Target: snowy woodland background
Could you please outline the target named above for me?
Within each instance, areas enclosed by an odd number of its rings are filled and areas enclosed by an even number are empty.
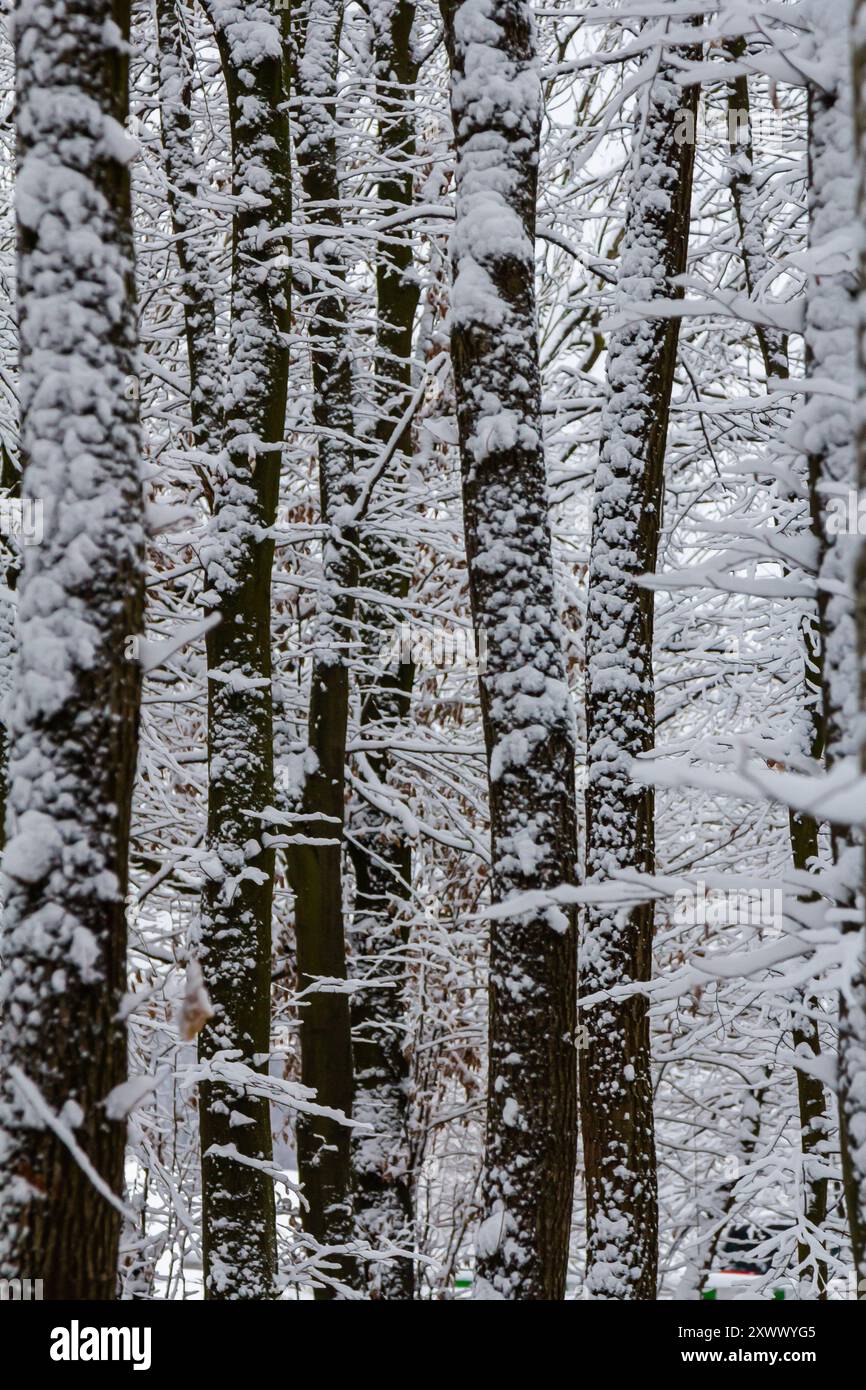
[[[732,1228],[754,1225],[765,1269],[749,1296],[851,1297],[866,1258],[866,1059],[856,585],[860,531],[857,451],[860,178],[866,7],[843,0],[624,0],[578,6],[508,0],[133,0],[103,0],[20,0],[0,39],[0,424],[4,584],[0,609],[6,808],[0,1275],[45,1278],[52,1297],[221,1298],[700,1298]]]

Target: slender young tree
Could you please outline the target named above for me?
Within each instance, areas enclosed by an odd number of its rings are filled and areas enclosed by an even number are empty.
[[[199,1059],[218,1073],[222,1053],[254,1072],[266,1071],[270,1042],[271,925],[275,850],[268,840],[267,821],[274,801],[271,636],[271,578],[287,392],[289,277],[286,231],[290,214],[289,140],[280,24],[269,6],[259,0],[240,0],[235,4],[210,6],[228,91],[234,199],[228,391],[225,406],[225,449],[212,463],[212,518],[203,554],[207,604],[220,620],[208,633],[208,821],[200,943],[202,971],[215,1016],[199,1034]],[[262,1299],[274,1296],[276,1265],[271,1123],[268,1100],[216,1076],[201,1086],[200,1121],[206,1297],[226,1299]]]
[[[352,1156],[356,1219],[362,1236],[410,1250],[414,1243],[414,1189],[408,1129],[409,1065],[405,1050],[406,1000],[404,965],[412,866],[411,844],[401,823],[376,804],[356,799],[351,811],[352,855],[356,884],[352,932],[357,971],[369,982],[353,1003],[354,1117],[371,1128],[354,1139]],[[418,282],[413,270],[412,224],[398,220],[413,207],[414,104],[419,62],[412,32],[416,6],[408,0],[382,0],[370,8],[381,171],[378,186],[378,213],[387,228],[377,252],[376,277],[376,443],[385,451],[407,410],[413,383],[413,329],[418,301]],[[386,665],[375,665],[362,696],[361,724],[372,743],[382,745],[367,754],[367,763],[378,785],[388,785],[395,760],[388,747],[408,718],[414,667],[401,649]],[[376,594],[406,600],[413,558],[389,536],[377,535],[371,526],[362,541],[361,583],[374,591],[360,614],[369,647],[393,648],[394,608],[377,606]],[[371,1297],[408,1300],[414,1296],[414,1265],[408,1258],[371,1262],[368,1272]],[[412,454],[412,429],[407,426],[394,452],[389,481],[398,488]],[[385,985],[377,988],[376,977],[387,977]]]
[[[756,296],[771,267],[766,248],[766,233],[760,198],[754,141],[749,79],[747,73],[739,72],[727,84],[728,131],[730,146],[728,182],[739,235],[739,247],[746,289],[750,297]],[[786,378],[789,372],[787,334],[765,324],[756,324],[755,331],[767,378]],[[726,55],[734,65],[739,63],[748,52],[748,44],[744,35],[725,43]]]
[[[805,322],[806,371],[819,387],[807,399],[799,418],[807,461],[813,528],[816,537],[825,766],[829,769],[857,754],[857,620],[850,590],[855,577],[855,538],[840,532],[832,518],[832,504],[857,486],[857,449],[850,405],[843,395],[824,391],[822,382],[853,385],[858,295],[863,289],[858,266],[851,268],[835,256],[840,226],[850,225],[855,214],[856,186],[852,177],[856,115],[852,115],[852,85],[846,21],[850,10],[846,0],[806,6],[812,29],[810,56],[820,54],[822,67],[808,84],[808,199],[811,272],[806,287]],[[866,1168],[862,1155],[866,1129],[863,1088],[866,1071],[866,1021],[862,925],[857,920],[855,901],[863,881],[861,835],[848,825],[830,825],[833,855],[837,868],[844,951],[849,979],[839,995],[838,1094],[843,1182],[855,1263],[862,1278],[866,1271]]]
[[[859,1281],[866,1279],[866,930],[853,928],[848,932],[850,983],[844,991],[840,1022],[839,1065],[839,1098],[842,1133],[844,1182],[854,1258]],[[856,0],[852,17],[851,46],[853,65],[854,154],[857,172],[857,221],[861,229],[866,223],[866,2]],[[858,372],[855,419],[858,461],[857,472],[860,497],[866,493],[866,303],[861,292],[857,325],[857,362]],[[860,712],[866,709],[866,541],[861,539],[855,574],[855,590],[859,669]],[[866,245],[861,234],[859,270],[860,284],[866,284]],[[866,772],[866,743],[860,747],[861,765]]]
[[[15,631],[17,587],[21,563],[21,547],[17,538],[11,534],[3,540],[3,589],[0,593],[0,848],[5,844],[6,805],[8,792],[9,746],[7,727],[9,716],[9,706],[16,645]],[[0,487],[3,497],[13,502],[21,500],[20,466],[0,440]]]
[[[731,137],[730,190],[740,237],[740,252],[748,297],[754,298],[771,270],[766,250],[766,231],[760,203],[748,75],[740,72],[728,85],[729,133]],[[797,1069],[796,1077],[804,1176],[804,1218],[813,1228],[820,1229],[826,1219],[828,1199],[826,1152],[830,1123],[824,1084],[811,1070]],[[822,696],[823,658],[817,612],[804,614],[802,629],[804,676],[801,752],[818,765],[824,753],[825,727]],[[794,1051],[809,1060],[821,1055],[821,1043],[817,1020],[819,1003],[806,992],[795,992],[792,1037]],[[817,866],[819,855],[819,825],[814,815],[793,809],[789,813],[789,829],[793,866],[804,873]],[[755,330],[768,383],[790,375],[787,334],[770,326],[758,323]],[[747,40],[742,36],[726,45],[727,54],[735,64],[748,52]],[[826,1281],[826,1264],[818,1265],[818,1283],[822,1289]],[[804,1267],[809,1258],[808,1246],[800,1245],[800,1260]]]
[[[352,370],[347,322],[336,134],[337,67],[343,12],[342,0],[304,0],[296,6],[294,50],[295,150],[310,228],[308,239],[311,274],[308,289],[309,334],[318,453],[321,516],[327,527],[315,626],[309,701],[308,745],[295,803],[301,819],[286,861],[293,890],[299,987],[305,994],[299,1017],[302,1081],[316,1091],[318,1103],[349,1115],[354,1097],[349,996],[338,988],[317,989],[318,979],[345,980],[347,975],[343,893],[343,834],[347,729],[349,705],[349,643],[358,573],[357,533],[353,518],[358,492],[353,443]],[[304,1226],[322,1245],[344,1247],[353,1233],[350,1131],[339,1119],[300,1117],[297,1125],[298,1164],[306,1202]],[[344,1280],[356,1278],[352,1260],[336,1261]],[[331,1298],[332,1288],[319,1288],[316,1297]]]
[[[654,872],[654,795],[631,779],[631,760],[656,742],[653,661],[654,597],[638,580],[655,569],[663,505],[668,420],[679,338],[677,318],[643,319],[638,308],[608,341],[608,393],[601,426],[601,447],[595,486],[586,632],[587,698],[586,881],[601,882],[619,868]],[[587,1284],[595,1297],[623,1300],[656,1298],[658,1218],[650,1043],[646,996],[636,992],[624,998],[609,997],[582,1012],[585,1034],[580,1056],[581,1110],[588,1220]],[[698,88],[680,89],[662,48],[651,52],[636,135],[617,286],[617,302],[627,311],[630,300],[674,299],[683,293],[671,281],[686,269],[695,142],[681,134],[693,130]],[[581,945],[580,992],[585,997],[651,978],[654,907],[648,902],[625,915],[604,904],[587,908]]]
[[[18,646],[12,710],[3,954],[2,1097],[0,1153],[0,1275],[42,1279],[47,1299],[109,1300],[115,1296],[124,1176],[125,1108],[117,1091],[127,1074],[127,1037],[121,1004],[126,988],[126,896],[130,807],[137,746],[139,675],[136,663],[124,659],[128,637],[141,631],[144,550],[129,163],[135,147],[124,131],[127,108],[129,5],[99,0],[23,0],[16,12],[18,289],[23,504],[43,511],[43,540],[26,548],[20,586]]]
[[[576,1146],[576,931],[572,914],[553,906],[508,906],[510,900],[573,883],[576,870],[575,746],[554,582],[541,412],[535,289],[536,182],[542,105],[531,7],[522,0],[446,0],[442,7],[451,72],[451,105],[456,151],[457,220],[452,245],[451,337],[461,457],[465,535],[473,622],[486,637],[488,657],[479,684],[488,773],[491,833],[490,892],[497,911],[490,937],[487,1123],[478,1239],[476,1293],[495,1299],[560,1299],[564,1296]]]
[[[202,451],[220,452],[223,424],[223,372],[218,353],[215,286],[206,245],[197,233],[201,207],[207,194],[195,145],[191,106],[194,77],[194,57],[180,0],[156,0],[156,13],[160,91],[159,106],[173,240],[181,274],[185,336],[190,385],[190,412],[195,446]],[[199,470],[207,494],[212,501],[211,480]]]

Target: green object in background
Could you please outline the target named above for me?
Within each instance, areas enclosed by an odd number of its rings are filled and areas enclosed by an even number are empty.
[[[702,1299],[709,1300],[715,1300],[717,1297],[717,1289],[709,1289],[702,1292]],[[785,1301],[785,1292],[784,1288],[775,1288],[773,1291],[773,1299]]]

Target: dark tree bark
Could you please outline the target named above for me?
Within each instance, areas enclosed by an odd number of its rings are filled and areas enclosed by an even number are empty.
[[[119,1006],[126,989],[126,894],[131,793],[136,759],[139,693],[138,666],[124,659],[127,638],[141,631],[144,540],[136,372],[136,322],[128,160],[133,149],[123,131],[127,108],[129,6],[100,0],[35,0],[16,14],[18,279],[23,500],[43,508],[43,542],[25,547],[19,606],[19,645],[13,696],[3,952],[2,1097],[0,1152],[0,1275],[42,1279],[49,1299],[109,1300],[115,1296],[126,1134],[115,1090],[127,1077],[127,1043]]]
[[[356,883],[352,936],[357,973],[371,983],[353,1000],[354,1117],[373,1128],[353,1141],[352,1156],[356,1220],[362,1237],[407,1249],[414,1248],[414,1185],[408,1126],[410,1070],[405,1048],[406,1004],[404,981],[408,907],[411,900],[411,845],[400,822],[373,804],[357,799],[351,812],[352,854]],[[371,20],[382,173],[378,185],[378,215],[385,222],[412,207],[415,137],[413,105],[419,67],[412,36],[415,6],[407,0],[386,0],[372,9]],[[412,227],[409,223],[388,229],[377,251],[376,440],[385,451],[409,404],[413,374],[413,329],[419,289],[413,270]],[[401,654],[386,666],[375,667],[362,697],[361,728],[382,748],[366,756],[377,783],[387,785],[396,765],[387,741],[396,739],[408,716],[414,667]],[[361,584],[398,600],[406,597],[414,557],[370,526],[362,540]],[[414,1291],[414,1265],[410,1259],[370,1262],[367,1279],[371,1297],[410,1301]],[[373,595],[360,614],[369,647],[386,648],[394,630],[393,608],[381,608]],[[409,425],[398,443],[387,481],[398,488],[414,443]],[[389,986],[376,987],[376,976],[388,977]]]
[[[862,292],[862,277],[831,259],[839,228],[855,218],[855,187],[850,171],[855,158],[851,76],[846,27],[848,7],[844,0],[830,0],[810,9],[812,53],[822,64],[808,87],[809,127],[808,162],[809,242],[814,268],[807,281],[805,320],[806,372],[818,380],[851,383],[857,348],[858,295]],[[848,401],[818,391],[809,395],[797,419],[807,461],[813,527],[817,541],[818,603],[825,764],[829,769],[858,754],[857,718],[857,619],[850,589],[858,585],[856,538],[840,532],[832,517],[832,501],[853,492],[857,483],[856,431]],[[855,904],[863,883],[862,832],[851,826],[830,825],[832,852],[841,889],[835,906],[842,920],[843,952],[850,979],[839,995],[838,1101],[843,1182],[855,1263],[861,1278],[866,1276],[866,1100],[866,990],[862,925]],[[829,249],[830,264],[822,264]]]
[[[451,71],[451,105],[457,156],[457,219],[453,242],[452,347],[462,467],[464,519],[473,622],[486,637],[488,657],[479,684],[488,766],[492,857],[489,888],[498,910],[490,941],[488,1105],[475,1290],[480,1297],[532,1300],[564,1297],[576,1146],[576,934],[572,912],[552,905],[520,907],[520,898],[573,883],[576,869],[575,746],[555,592],[542,431],[534,275],[537,164],[541,107],[531,8],[521,0],[489,0],[483,7],[446,1],[442,6]]]
[[[190,412],[195,445],[199,450],[218,452],[222,442],[223,419],[222,395],[223,375],[217,349],[215,292],[207,247],[196,233],[202,199],[206,191],[202,181],[200,163],[195,147],[191,103],[194,75],[194,58],[178,0],[157,0],[156,9],[159,62],[161,127],[174,245],[181,274],[185,333],[190,383]],[[199,470],[208,496],[212,502],[211,480]]]
[[[613,333],[608,345],[608,396],[601,427],[601,448],[595,488],[586,637],[587,667],[587,882],[602,882],[619,868],[654,872],[654,790],[632,782],[631,760],[654,746],[653,593],[636,582],[655,569],[663,502],[668,417],[678,348],[678,319],[634,320]],[[658,1215],[649,1025],[646,995],[635,993],[624,999],[609,998],[581,1012],[585,1028],[581,1057],[581,1109],[588,1219],[587,1283],[593,1297],[652,1300],[656,1298]],[[638,130],[618,279],[618,302],[680,296],[671,279],[685,271],[695,144],[677,137],[683,109],[693,130],[697,88],[679,89],[673,69],[652,55],[645,112]],[[587,908],[581,947],[580,993],[584,997],[652,977],[653,906],[648,902],[625,915],[605,905]]]
[[[749,82],[747,74],[739,74],[728,83],[727,103],[731,158],[729,164],[729,186],[740,238],[740,250],[747,293],[753,298],[771,267],[766,251],[765,229],[756,182]],[[755,330],[767,378],[786,378],[789,373],[787,336],[781,331],[759,323]],[[746,39],[742,36],[725,44],[727,56],[735,63],[742,59],[748,48]]]
[[[240,201],[233,223],[232,295],[224,453],[213,461],[213,515],[204,554],[207,604],[221,620],[208,634],[208,851],[202,900],[201,951],[204,980],[216,1014],[199,1035],[199,1057],[218,1076],[221,1053],[254,1072],[266,1072],[270,1038],[271,926],[275,851],[267,832],[266,814],[274,805],[270,611],[273,540],[285,422],[288,356],[289,276],[285,229],[290,217],[289,148],[281,32],[269,7],[258,0],[242,0],[233,8],[211,7],[230,101],[234,196]],[[275,1295],[276,1244],[269,1103],[240,1082],[212,1079],[202,1083],[200,1111],[206,1297],[224,1299],[265,1299]]]
[[[16,647],[16,594],[21,564],[21,547],[18,538],[11,534],[3,539],[3,580],[7,592],[0,597],[0,852],[5,845],[5,828],[8,787],[9,741],[8,736],[9,702]],[[3,497],[15,501],[21,501],[21,479],[19,465],[0,440],[0,487]]]
[[[839,1095],[844,1183],[855,1266],[859,1281],[858,1296],[862,1297],[866,1278],[866,929],[852,925],[850,936],[851,982],[842,999],[840,1018]],[[866,223],[866,2],[856,0],[853,11],[851,45],[853,59],[854,153],[857,173],[857,219],[861,229]],[[858,379],[856,412],[857,474],[860,498],[866,494],[866,314],[861,290],[857,325]],[[866,541],[861,540],[855,572],[855,594],[859,668],[859,702],[861,713],[866,707]],[[860,285],[866,284],[866,249],[861,241],[859,272]],[[866,744],[859,749],[861,767],[866,771]]]
[[[351,1026],[348,993],[314,988],[319,977],[340,981],[347,977],[343,898],[343,833],[349,685],[348,648],[358,574],[357,531],[351,518],[359,490],[354,469],[352,383],[342,257],[335,114],[337,57],[342,17],[342,0],[306,0],[296,7],[295,82],[296,154],[308,218],[320,229],[309,232],[309,261],[323,271],[309,283],[309,335],[318,444],[321,517],[328,527],[323,556],[323,579],[316,618],[309,703],[308,748],[296,807],[302,819],[286,860],[294,898],[299,989],[308,990],[300,1010],[301,1075],[303,1083],[315,1089],[318,1103],[350,1115],[353,1097]],[[299,1172],[308,1207],[304,1214],[305,1229],[322,1245],[341,1248],[351,1240],[354,1228],[351,1189],[350,1130],[336,1119],[299,1117],[297,1128]],[[333,1261],[344,1282],[357,1278],[353,1260],[345,1258]],[[319,1288],[317,1298],[332,1298],[333,1289]]]

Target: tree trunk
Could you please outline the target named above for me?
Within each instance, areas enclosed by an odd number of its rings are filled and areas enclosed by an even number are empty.
[[[8,785],[9,741],[7,732],[10,715],[10,698],[16,648],[16,611],[17,588],[21,565],[21,543],[13,534],[3,538],[3,580],[5,592],[0,593],[0,852],[5,845],[5,828]],[[21,469],[0,440],[0,487],[4,498],[21,501]]]
[[[750,298],[755,295],[771,267],[766,252],[765,229],[755,177],[755,160],[748,75],[740,74],[728,82],[728,126],[731,156],[729,167],[730,191],[740,237],[740,245],[746,289]],[[789,374],[787,336],[781,331],[759,323],[755,330],[767,378],[786,378]],[[735,64],[745,56],[749,47],[744,36],[725,43],[726,55]]]
[[[217,348],[215,292],[207,249],[197,235],[201,203],[206,192],[200,174],[200,163],[194,146],[191,101],[195,59],[185,29],[180,0],[157,0],[156,9],[159,61],[161,127],[174,245],[181,273],[185,332],[190,383],[190,410],[195,448],[217,452],[221,446],[223,415],[221,398],[222,376]],[[212,502],[211,479],[199,471],[207,493]]]
[[[509,900],[574,883],[576,868],[575,745],[554,583],[541,412],[534,272],[536,193],[541,101],[531,7],[522,0],[487,0],[482,4],[445,2],[442,6],[451,71],[451,104],[457,156],[457,218],[453,242],[452,345],[463,484],[464,522],[473,622],[487,640],[487,666],[478,679],[488,768],[491,832],[490,896],[501,911],[492,924],[490,944],[488,1104],[476,1270],[476,1295],[496,1299],[560,1299],[564,1296],[576,1155],[576,934],[573,913],[551,905],[508,909]]]
[[[414,1186],[408,1130],[409,1062],[405,1051],[406,1005],[404,982],[407,913],[411,897],[411,845],[399,821],[358,798],[351,812],[352,854],[356,883],[352,936],[357,973],[369,981],[388,976],[390,986],[365,988],[353,1001],[354,1117],[374,1130],[353,1140],[352,1156],[356,1220],[362,1237],[412,1250],[414,1243]],[[385,220],[412,207],[415,140],[413,100],[419,68],[412,35],[415,6],[407,0],[388,0],[371,13],[382,175],[378,187],[378,215]],[[379,247],[377,262],[377,340],[376,344],[377,442],[385,449],[409,402],[413,375],[413,329],[419,289],[413,271],[412,228],[408,225],[391,229]],[[415,667],[401,655],[390,664],[374,670],[363,696],[361,722],[365,734],[384,745],[366,759],[378,783],[387,785],[395,763],[386,743],[397,738],[408,716]],[[413,559],[390,540],[373,534],[364,539],[361,583],[398,600],[406,598]],[[371,1298],[412,1300],[415,1267],[409,1258],[369,1264],[368,1282]],[[386,647],[394,632],[394,609],[378,607],[372,595],[361,616],[370,647]],[[412,453],[412,427],[403,432],[391,471],[391,486],[399,486]]]
[[[587,882],[605,881],[617,868],[654,872],[654,791],[631,781],[630,760],[654,746],[653,593],[637,584],[640,575],[654,572],[662,514],[668,417],[677,356],[678,319],[633,322],[613,333],[608,346],[608,396],[601,427],[601,449],[595,488],[586,636],[587,668]],[[634,994],[625,999],[609,999],[584,1011],[585,1032],[581,1055],[581,1107],[588,1222],[587,1283],[593,1297],[621,1300],[656,1299],[658,1216],[649,1024],[646,996]],[[682,295],[670,279],[685,272],[695,147],[691,140],[677,140],[678,113],[684,109],[694,123],[698,88],[678,89],[674,70],[652,55],[645,117],[636,142],[617,288],[618,303]],[[580,993],[584,996],[651,979],[654,907],[646,903],[625,916],[605,905],[587,908],[581,948]]]
[[[859,1281],[866,1280],[866,932],[853,924],[846,943],[850,947],[851,981],[841,1000],[840,1018],[839,1095],[844,1183],[855,1266]],[[866,224],[866,2],[855,0],[852,31],[853,93],[856,146],[853,152],[857,169],[857,214],[860,227]],[[866,494],[866,305],[861,293],[857,326],[858,372],[856,416],[859,496]],[[866,708],[866,542],[861,539],[855,575],[856,614],[860,673],[859,691],[861,711]],[[866,283],[866,249],[861,241],[859,276],[861,285]],[[866,744],[860,748],[861,767],[866,771]],[[857,1296],[862,1297],[866,1284],[860,1281]]]
[[[347,992],[315,989],[317,979],[346,980],[342,861],[349,684],[348,651],[358,573],[356,529],[349,519],[357,496],[353,443],[352,374],[343,279],[336,135],[336,77],[342,14],[341,0],[308,0],[296,8],[299,40],[295,53],[296,153],[309,221],[330,231],[309,234],[309,261],[324,273],[310,284],[309,335],[314,391],[314,421],[317,426],[321,517],[327,528],[323,556],[323,575],[315,625],[309,705],[308,746],[297,802],[302,834],[295,837],[286,859],[295,900],[295,926],[300,990],[310,989],[299,1010],[302,1083],[315,1089],[318,1104],[350,1114],[353,1095],[350,1007]],[[324,1246],[345,1246],[353,1237],[350,1130],[337,1120],[299,1116],[297,1127],[299,1172],[308,1207],[304,1214],[305,1229]],[[355,1281],[354,1262],[347,1258],[334,1261],[344,1282]],[[319,1288],[317,1298],[333,1297],[331,1288]]]
[[[826,86],[815,80],[809,85],[809,245],[816,268],[807,283],[805,336],[807,376],[823,381],[853,384],[859,276],[832,263],[839,227],[854,221],[855,197],[850,171],[854,159],[852,101],[846,26],[848,8],[844,0],[809,7],[816,55],[820,54],[823,71],[831,75]],[[837,531],[830,504],[849,497],[858,480],[852,411],[844,398],[817,391],[808,397],[799,419],[807,457],[813,525],[818,541],[818,607],[821,648],[825,755],[827,769],[857,753],[857,716],[856,623],[850,588],[855,581],[855,538]],[[837,906],[842,911],[845,954],[850,968],[850,985],[840,992],[838,1090],[842,1171],[855,1263],[861,1276],[866,1274],[866,1166],[862,1157],[866,1131],[864,1091],[866,1040],[863,932],[855,914],[855,898],[862,885],[862,853],[859,832],[845,825],[830,826],[834,858],[844,887]],[[829,252],[832,260],[826,267],[820,263]]]
[[[752,298],[771,269],[765,248],[765,231],[756,184],[748,76],[742,74],[728,85],[728,103],[732,129],[730,188],[740,236],[740,246],[747,291]],[[817,1229],[822,1228],[827,1215],[828,1193],[826,1162],[830,1124],[824,1087],[818,1077],[797,1068],[796,1079],[803,1164],[803,1218]],[[823,660],[816,614],[806,613],[802,620],[805,726],[800,751],[818,764],[824,753],[825,731],[821,689]],[[805,873],[818,862],[819,828],[815,816],[791,809],[788,818],[793,867]],[[818,1023],[807,1014],[818,1009],[818,1001],[797,990],[792,1038],[794,1051],[810,1059],[822,1055]],[[785,333],[760,323],[755,329],[768,382],[789,377],[788,341]],[[735,63],[747,53],[747,41],[742,37],[725,45],[729,56]],[[820,1262],[816,1270],[819,1293],[826,1288],[826,1263]],[[801,1242],[798,1256],[802,1265],[809,1259],[809,1248]]]
[[[126,894],[131,793],[137,752],[139,670],[124,658],[127,638],[141,632],[144,547],[136,368],[136,321],[127,140],[122,132],[127,110],[129,6],[100,0],[41,0],[16,14],[18,275],[24,504],[43,507],[43,542],[26,547],[19,591],[19,643],[12,707],[4,939],[0,1275],[42,1279],[49,1299],[109,1300],[115,1297],[126,1125],[112,1092],[127,1078],[127,1043],[120,1005],[126,989]]]
[[[204,1064],[224,1053],[255,1071],[266,1072],[270,1040],[271,929],[274,859],[263,816],[273,805],[273,728],[270,615],[273,540],[268,530],[276,518],[287,392],[289,277],[285,228],[290,216],[289,151],[280,30],[269,8],[257,0],[243,0],[232,10],[212,9],[228,93],[231,127],[234,195],[239,201],[233,224],[232,295],[225,453],[213,464],[213,514],[203,555],[208,606],[221,620],[208,634],[208,823],[201,928],[202,971],[215,1014],[199,1036],[199,1058]],[[201,1088],[200,1118],[206,1298],[263,1299],[274,1296],[276,1244],[269,1103],[223,1081],[205,1081]]]

